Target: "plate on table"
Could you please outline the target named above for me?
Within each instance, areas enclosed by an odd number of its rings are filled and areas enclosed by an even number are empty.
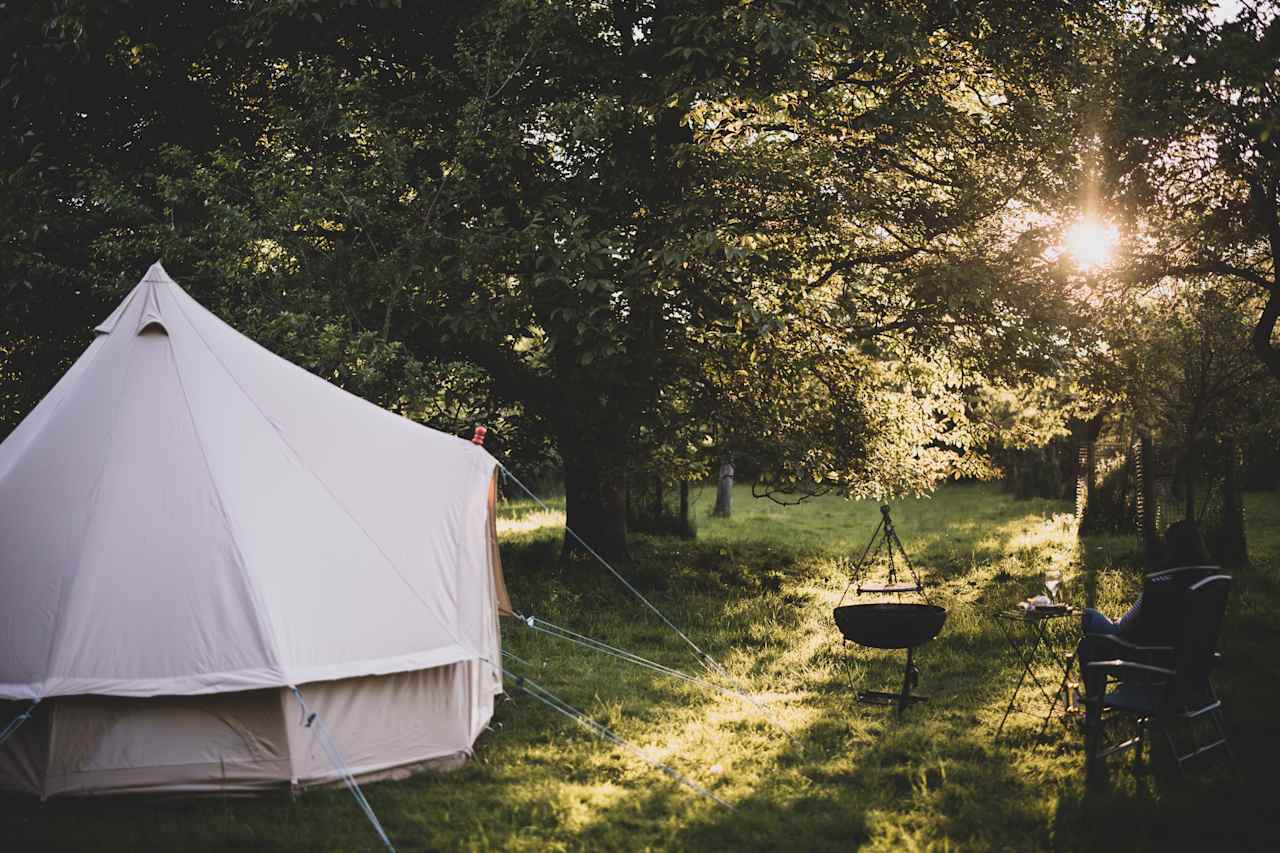
[[[1036,596],[1018,603],[1019,608],[1029,615],[1050,615],[1066,613],[1070,609],[1068,604],[1051,602],[1044,596]]]

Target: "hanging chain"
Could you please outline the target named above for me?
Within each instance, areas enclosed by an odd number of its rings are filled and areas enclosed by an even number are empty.
[[[897,584],[897,565],[894,551],[895,546],[925,602],[930,603],[924,591],[925,587],[907,555],[906,550],[898,536],[889,512],[889,505],[881,505],[881,519],[857,564],[852,568],[850,580],[840,600],[840,606],[844,603],[850,589],[857,583],[859,595],[863,592],[862,580],[869,572],[871,564],[882,558],[888,563],[888,577],[887,586],[892,587]],[[902,590],[895,593],[901,596]]]
[[[885,532],[883,546],[887,556],[888,570],[888,584],[892,586],[897,584],[897,576],[893,545],[896,540],[893,524],[886,505],[881,507]]]
[[[895,530],[890,522],[889,527],[889,533],[901,554],[903,561],[906,565],[912,577],[914,584],[919,590],[926,604],[930,603],[929,598],[925,590],[926,588],[915,569],[908,556],[905,548],[898,537]],[[886,519],[888,516],[886,509]]]

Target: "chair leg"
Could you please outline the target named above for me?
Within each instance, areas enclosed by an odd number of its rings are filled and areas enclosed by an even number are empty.
[[[1085,711],[1083,723],[1086,785],[1093,786],[1104,784],[1106,779],[1105,759],[1101,755],[1103,748],[1103,728],[1100,703],[1097,699],[1086,695],[1084,699]]]
[[[1228,760],[1228,765],[1232,776],[1238,778],[1236,763],[1236,758],[1225,729],[1225,720],[1220,706],[1211,713],[1211,717],[1220,739]]]
[[[1182,759],[1172,733],[1171,727],[1167,725],[1162,725],[1164,736],[1176,771],[1179,776],[1183,776]]]
[[[1137,732],[1134,747],[1133,772],[1136,774],[1140,773],[1145,769],[1144,764],[1144,751],[1149,733],[1149,720],[1146,718],[1139,718],[1135,721],[1135,725]]]

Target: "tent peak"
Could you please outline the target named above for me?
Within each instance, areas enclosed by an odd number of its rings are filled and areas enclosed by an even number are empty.
[[[157,328],[167,336],[168,329],[160,308],[156,295],[156,288],[147,286],[145,300],[137,327],[137,334],[141,334],[146,331]],[[161,267],[160,272],[164,272]]]
[[[95,331],[100,334],[110,334],[126,310],[135,298],[141,298],[145,303],[140,313],[140,321],[135,331],[140,332],[152,325],[158,325],[167,332],[167,328],[156,298],[156,286],[166,284],[178,290],[178,286],[157,259],[149,268],[144,276],[108,317],[95,327]]]
[[[175,284],[174,280],[169,276],[159,260],[158,260],[150,266],[142,280],[143,282]]]

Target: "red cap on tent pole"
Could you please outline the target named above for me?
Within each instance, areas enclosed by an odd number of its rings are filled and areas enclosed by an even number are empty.
[[[474,429],[474,434],[471,440],[474,445],[483,446],[487,432],[486,427],[482,426],[476,426]]]

